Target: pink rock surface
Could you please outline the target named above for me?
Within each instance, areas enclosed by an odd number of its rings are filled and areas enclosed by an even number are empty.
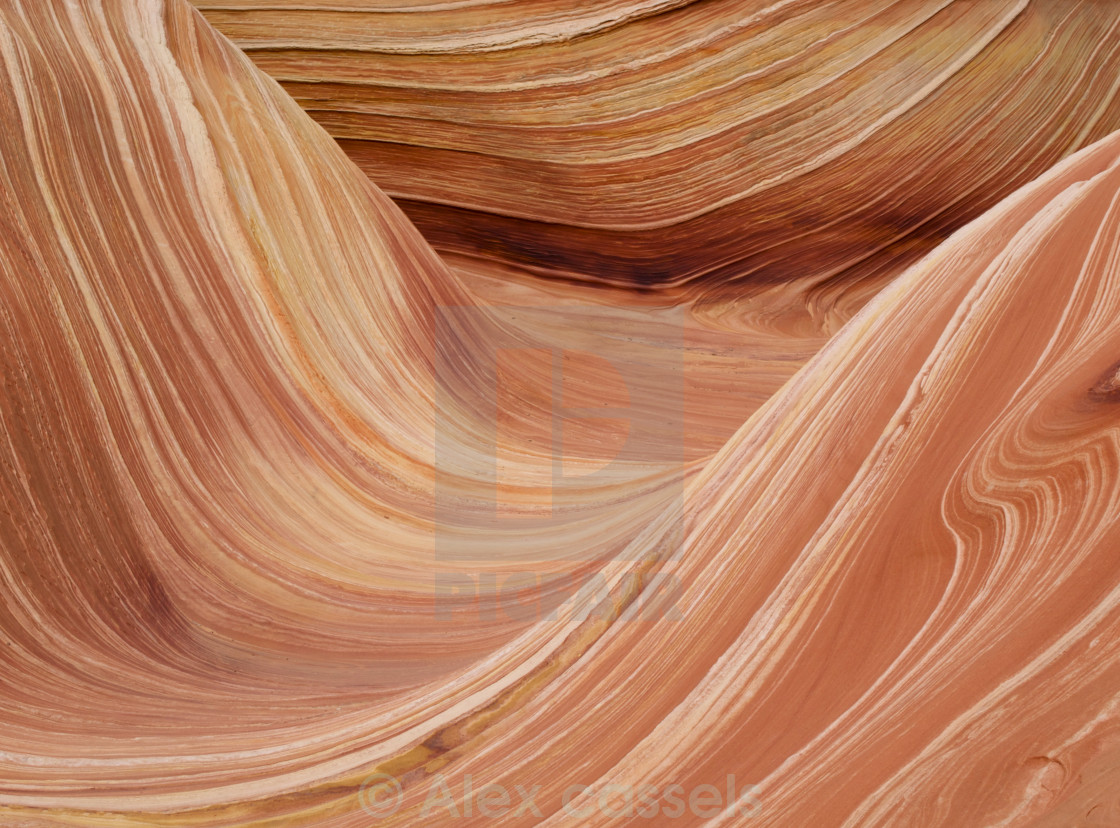
[[[988,200],[1024,184],[918,259],[884,257],[860,279],[842,280],[796,243],[784,255],[809,258],[795,279],[701,279],[688,290],[637,291],[605,270],[546,280],[522,258],[433,245],[293,98],[186,3],[11,0],[0,12],[0,412],[0,825],[21,826],[673,825],[1112,826],[1120,819],[1120,537],[1120,134],[1095,135],[1113,111],[1112,88],[1094,74],[1024,90],[1010,132],[1053,142],[1013,175],[984,178]],[[369,34],[361,49],[432,57],[484,42],[536,52],[579,28],[630,15],[631,6],[532,3],[491,8],[487,26],[456,28],[459,3],[427,8],[444,23]],[[1003,33],[1056,14],[1059,4],[898,3],[882,15],[949,14],[941,44],[965,43],[965,24]],[[1079,3],[1054,19],[1048,49],[1076,42],[1077,72],[1118,48],[1111,4]],[[875,4],[787,4],[830,31]],[[469,181],[450,168],[445,183],[472,198],[503,191],[488,173]],[[854,42],[902,49],[894,29],[852,24]],[[245,1],[243,15],[205,9],[214,23],[289,19]],[[782,163],[839,139],[806,132]],[[680,123],[715,135],[719,117],[693,108]],[[1049,103],[1098,114],[1077,121],[1039,116]],[[944,88],[937,106],[980,106],[960,88]],[[546,222],[539,193],[524,197],[526,221]],[[723,15],[721,4],[693,4],[665,14]],[[337,49],[340,29],[294,31]],[[840,221],[848,196],[825,188],[822,197]],[[922,173],[959,187],[956,165]],[[431,62],[401,62],[423,87]],[[848,239],[874,259],[880,236]],[[650,182],[677,181],[668,168],[647,171]],[[459,234],[452,211],[430,214]],[[701,261],[712,237],[692,238]]]

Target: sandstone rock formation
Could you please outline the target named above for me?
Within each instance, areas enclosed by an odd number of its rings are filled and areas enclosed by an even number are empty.
[[[428,3],[354,0],[193,0],[203,13],[284,87],[402,207],[436,248],[510,262],[558,277],[666,290],[805,279],[839,288],[868,278],[880,283],[1063,157],[1120,128],[1120,5],[1099,0],[721,0],[639,0]]]
[[[0,6],[0,621],[0,824],[16,826],[257,826],[705,824],[795,826],[1105,825],[1120,820],[1120,557],[1120,137],[1115,90],[1116,8],[1106,3],[492,4],[445,4],[376,11],[373,0],[332,0],[299,12],[244,0],[235,12],[173,0],[13,0]],[[300,108],[317,89],[320,121],[370,144],[338,143]],[[749,164],[727,148],[755,129]],[[638,280],[639,263],[665,258],[672,268]],[[377,82],[348,98],[346,72]],[[421,229],[374,183],[382,176]],[[229,32],[283,87],[206,21]],[[579,101],[558,88],[587,84]]]

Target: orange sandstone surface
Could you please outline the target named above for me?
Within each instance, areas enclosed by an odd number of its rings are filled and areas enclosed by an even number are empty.
[[[857,281],[889,279],[960,227],[1071,153],[1120,128],[1120,4],[1104,0],[522,0],[192,0],[212,24],[279,82],[404,210],[436,248],[516,264],[556,277],[690,293],[702,288],[803,279],[834,292]]]
[[[0,826],[315,826],[427,825],[1114,826],[1120,823],[1120,257],[1120,6],[1105,2],[523,2],[241,2],[8,0],[0,12]]]

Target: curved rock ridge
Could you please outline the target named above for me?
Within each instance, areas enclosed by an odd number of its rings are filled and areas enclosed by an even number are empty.
[[[355,768],[422,735],[481,691],[495,695],[516,674],[488,673],[478,660],[515,640],[533,620],[494,616],[495,588],[433,601],[433,574],[522,571],[533,562],[537,598],[546,606],[565,597],[554,572],[595,568],[680,497],[681,457],[617,458],[606,428],[565,433],[565,463],[575,470],[567,486],[554,486],[538,441],[552,414],[532,393],[551,381],[551,368],[534,357],[553,344],[508,313],[477,304],[402,215],[286,95],[184,3],[35,3],[0,7],[0,68],[3,72],[2,193],[0,354],[2,447],[0,670],[0,803],[65,809],[200,807],[294,789]],[[611,368],[586,359],[564,372],[565,392],[596,406],[611,389]],[[630,406],[658,413],[665,392],[652,368],[627,386]],[[505,351],[500,453],[494,446],[494,400],[480,376],[493,371],[497,347]],[[499,502],[510,521],[495,520],[495,453],[504,461]],[[476,606],[474,625],[442,618],[460,604]],[[540,658],[527,640],[505,654],[516,663]],[[657,320],[629,325],[632,336],[657,334]],[[577,354],[596,350],[571,336],[565,345]],[[610,475],[578,476],[608,460]],[[523,524],[543,510],[551,520]]]
[[[0,244],[0,824],[18,826],[260,826],[700,824],[798,826],[1114,825],[1120,772],[1120,537],[1120,131],[1079,150],[966,225],[877,293],[872,283],[720,285],[679,303],[638,291],[538,280],[530,269],[467,252],[438,255],[401,211],[289,95],[182,0],[12,0],[0,12]],[[722,5],[479,4],[468,0],[379,10],[417,20],[361,46],[411,58],[479,48],[489,54],[634,33],[651,15],[696,14],[717,35]],[[951,13],[943,53],[987,13],[993,43],[1060,4],[896,4],[883,15]],[[1051,22],[1051,48],[1101,56],[1113,48],[1110,4],[1067,4]],[[1062,153],[1095,136],[1096,120],[1070,145],[1062,84],[1025,94],[1006,132],[1049,136]],[[854,5],[788,3],[756,8],[801,26],[816,7],[825,28]],[[369,0],[308,2],[307,36],[320,14],[367,14]],[[858,36],[895,48],[899,35],[883,21]],[[1108,85],[1075,103],[1109,117]]]
[[[440,3],[194,0],[210,20],[284,87],[402,207],[436,248],[514,263],[553,276],[664,290],[747,281],[877,281],[892,277],[961,226],[1069,154],[1120,128],[1120,6],[1098,0],[772,0]]]

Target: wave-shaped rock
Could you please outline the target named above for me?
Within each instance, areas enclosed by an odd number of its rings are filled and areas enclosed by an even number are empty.
[[[0,15],[0,317],[0,823],[17,826],[491,824],[693,823],[795,825],[1108,825],[1116,813],[1116,684],[1120,667],[1120,564],[1114,554],[1119,497],[1120,132],[1092,143],[968,224],[876,295],[864,284],[846,312],[807,323],[803,292],[778,282],[671,307],[663,298],[532,280],[519,268],[435,253],[409,220],[281,88],[182,0],[137,3],[12,0]],[[549,48],[577,29],[636,38],[645,10],[618,3],[575,12],[547,3],[502,7],[475,29],[402,30],[367,45],[411,58],[466,49]],[[1048,31],[1099,56],[1112,49],[1106,4],[1071,4]],[[954,26],[987,22],[993,43],[1055,5],[948,4]],[[886,26],[854,29],[853,44],[876,35],[889,50],[900,37]],[[1107,117],[1112,98],[1107,87],[1075,103]],[[1026,110],[1010,131],[1042,135],[1048,129]],[[895,4],[883,15],[938,14],[931,4]],[[1068,121],[1055,114],[1050,138],[1068,152]],[[719,4],[650,12],[719,16]],[[815,5],[788,4],[795,30]]]
[[[555,276],[663,289],[693,283],[876,280],[893,276],[952,232],[1069,154],[1120,127],[1116,79],[1120,58],[1120,6],[1095,0],[780,2],[651,0],[599,3],[531,2],[414,3],[194,0],[212,22],[276,79],[405,210],[437,248],[512,262]]]

